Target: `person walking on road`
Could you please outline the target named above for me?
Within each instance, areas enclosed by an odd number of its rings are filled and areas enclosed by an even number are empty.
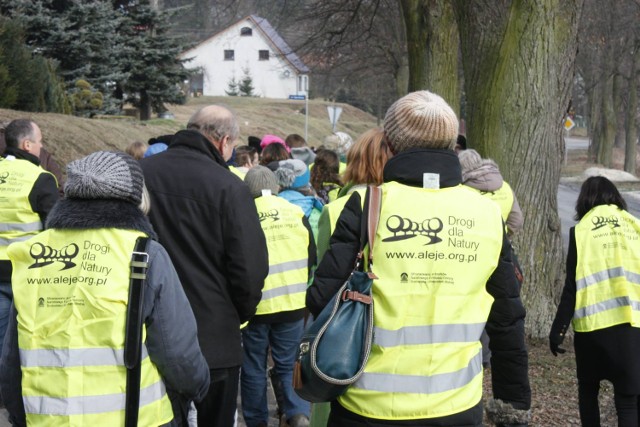
[[[64,198],[52,210],[47,219],[47,230],[28,240],[11,244],[7,251],[13,265],[13,288],[15,300],[0,367],[0,385],[12,423],[17,426],[125,426],[125,399],[133,393],[139,393],[139,409],[135,409],[139,425],[151,426],[172,425],[173,415],[167,389],[191,399],[203,399],[209,384],[209,372],[197,340],[195,319],[168,255],[162,246],[154,240],[155,234],[147,218],[139,207],[142,201],[143,175],[136,160],[122,152],[97,152],[68,164]],[[137,274],[147,273],[141,294],[140,313],[142,340],[138,364],[140,372],[139,386],[131,385],[125,365],[128,348],[126,331],[133,318],[131,288],[140,284],[133,281],[131,265],[135,250],[139,254]],[[138,243],[140,238],[151,238],[145,246]]]
[[[17,119],[9,123],[4,130],[6,147],[0,159],[0,355],[2,351],[3,341],[9,318],[9,312],[12,300],[12,288],[11,284],[12,266],[7,253],[7,248],[11,243],[26,240],[43,230],[47,216],[59,198],[55,176],[41,168],[39,158],[42,147],[42,132],[36,123],[27,119]]]
[[[210,369],[211,385],[205,398],[196,404],[199,426],[232,426],[234,421],[242,352],[240,326],[254,315],[262,294],[261,290],[269,270],[267,247],[253,199],[245,183],[229,171],[226,162],[231,156],[239,131],[235,115],[228,109],[214,104],[202,108],[191,117],[186,129],[175,133],[166,151],[139,161],[144,173],[152,204],[149,216],[152,223],[175,266],[196,318],[199,342]],[[187,402],[184,402],[183,415],[186,419]]]
[[[579,410],[582,426],[601,426],[598,398],[601,380],[608,380],[614,385],[614,402],[620,427],[638,427],[640,418],[640,290],[636,277],[640,276],[640,221],[628,212],[626,203],[614,184],[605,177],[596,176],[589,178],[583,183],[576,204],[576,226],[571,228],[566,264],[566,279],[559,306],[549,334],[550,349],[554,356],[566,352],[560,346],[565,339],[570,322],[575,333],[574,340],[578,386]]]
[[[491,421],[500,426],[526,426],[530,417],[531,394],[528,377],[528,357],[525,344],[524,323],[525,313],[511,261],[511,252],[497,204],[461,185],[460,161],[453,150],[458,134],[458,121],[454,112],[441,97],[427,91],[412,92],[395,102],[387,111],[384,122],[385,137],[393,154],[384,167],[380,216],[373,253],[373,267],[374,341],[363,375],[331,404],[329,426],[483,426],[482,390],[483,376],[480,336],[486,324],[490,336],[493,354],[492,385],[494,398],[487,406]],[[344,282],[352,270],[359,249],[362,212],[361,195],[356,191],[347,202],[337,222],[329,247],[315,273],[314,280],[307,292],[306,306],[316,317]]]
[[[289,427],[303,427],[309,425],[310,405],[295,393],[292,386],[293,367],[297,348],[303,333],[305,309],[305,295],[312,267],[315,263],[315,244],[309,223],[301,208],[277,196],[279,187],[275,174],[265,166],[257,166],[248,171],[245,180],[255,200],[263,231],[267,241],[269,256],[269,275],[266,280],[261,301],[254,316],[242,331],[244,354],[241,377],[242,410],[247,427],[266,427],[269,419],[267,400],[267,363],[269,347],[273,359],[275,372],[281,384],[282,404],[281,410]]]

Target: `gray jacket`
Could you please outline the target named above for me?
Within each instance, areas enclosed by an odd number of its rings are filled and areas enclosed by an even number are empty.
[[[150,357],[160,372],[170,395],[180,394],[183,398],[199,401],[206,395],[209,385],[209,369],[198,344],[195,318],[172,263],[166,251],[158,242],[150,240],[148,245],[149,265],[144,293],[143,312],[147,334],[145,343]],[[47,221],[47,228],[66,229],[81,229],[114,228],[140,230],[154,238],[155,234],[148,220],[136,206],[126,202],[107,200],[83,201],[66,199],[59,202],[51,212]],[[21,373],[17,334],[17,312],[12,305],[0,366],[0,390],[11,420],[16,425],[26,425],[22,398]]]

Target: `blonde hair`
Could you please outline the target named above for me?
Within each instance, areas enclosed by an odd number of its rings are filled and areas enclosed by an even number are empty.
[[[135,159],[139,160],[143,158],[148,146],[146,143],[138,141],[134,141],[126,148],[125,152]]]
[[[367,184],[380,185],[383,181],[383,170],[386,163],[392,155],[391,151],[386,143],[383,130],[379,128],[375,128],[365,132],[356,140],[347,153],[347,166],[343,176],[343,181],[348,183],[359,184]]]
[[[143,183],[142,191],[141,196],[141,201],[138,207],[143,213],[144,215],[148,215],[151,208],[151,201],[149,193],[147,188],[145,184]]]

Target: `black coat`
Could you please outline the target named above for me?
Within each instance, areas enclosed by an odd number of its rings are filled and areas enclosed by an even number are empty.
[[[520,291],[511,258],[511,247],[505,235],[498,265],[486,285],[487,291],[495,298],[486,326],[490,339],[493,393],[495,398],[512,404],[514,408],[524,410],[530,407],[530,388],[528,380],[528,357],[524,339],[524,323],[525,311],[520,298]],[[362,212],[360,196],[357,192],[352,195],[341,213],[330,241],[330,248],[326,253],[316,271],[314,281],[307,293],[306,304],[312,314],[317,315],[344,282],[353,267],[359,244],[360,224]],[[414,149],[397,155],[390,159],[384,168],[384,182],[395,181],[405,185],[422,187],[424,172],[439,173],[441,188],[456,186],[461,183],[460,166],[456,155],[450,150]],[[482,425],[482,412],[477,406],[461,413],[435,419],[399,421],[392,425],[450,426]],[[344,420],[357,418],[364,419],[355,414],[346,414],[335,407],[334,415]],[[350,421],[343,424],[350,425]]]
[[[612,382],[617,393],[639,395],[640,391],[640,334],[640,328],[634,327],[627,323],[589,332],[575,332],[574,343],[576,360],[577,376],[579,382],[593,383],[606,379]],[[575,311],[576,297],[576,270],[578,258],[574,226],[570,230],[569,243],[566,264],[566,277],[561,299],[550,333],[550,339],[561,343],[565,337]]]
[[[246,185],[228,170],[223,159],[215,147],[199,131],[185,130],[177,133],[166,151],[141,160],[141,164],[151,199],[150,218],[162,244],[170,255],[194,312],[198,327],[198,338],[204,355],[211,369],[240,366],[242,355],[240,325],[254,315],[268,271],[267,248],[253,199]]]

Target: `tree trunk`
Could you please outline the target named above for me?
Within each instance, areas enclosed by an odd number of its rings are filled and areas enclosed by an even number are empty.
[[[484,156],[493,158],[500,165],[503,176],[513,186],[525,218],[525,227],[514,240],[526,278],[522,293],[527,311],[527,331],[533,336],[547,336],[563,282],[564,260],[557,204],[557,194],[564,143],[562,121],[569,101],[577,44],[577,29],[582,0],[542,0],[533,5],[522,0],[496,2],[492,0],[455,0],[460,32],[467,104],[467,134],[469,143]]]
[[[140,120],[143,121],[149,120],[151,117],[151,99],[145,90],[142,90],[140,94]]]
[[[458,60],[459,40],[453,7],[450,1],[444,0],[400,0],[406,29],[409,66],[409,92],[426,89],[443,97],[459,115],[460,109],[460,89],[457,77],[458,71]]]
[[[608,168],[612,166],[612,158],[613,146],[615,141],[616,127],[616,118],[614,108],[613,94],[614,82],[614,77],[611,73],[600,86],[601,92],[601,102],[600,106],[601,110],[600,121],[601,130],[599,133],[600,139],[598,142],[598,149],[596,162]]]
[[[638,43],[638,47],[636,47],[631,69],[628,92],[629,94],[626,118],[626,128],[625,157],[624,170],[635,175],[636,173],[636,150],[638,139],[638,125],[637,121],[638,107],[638,98],[637,94],[638,88],[638,80],[640,76],[637,69],[640,67],[640,43]]]

